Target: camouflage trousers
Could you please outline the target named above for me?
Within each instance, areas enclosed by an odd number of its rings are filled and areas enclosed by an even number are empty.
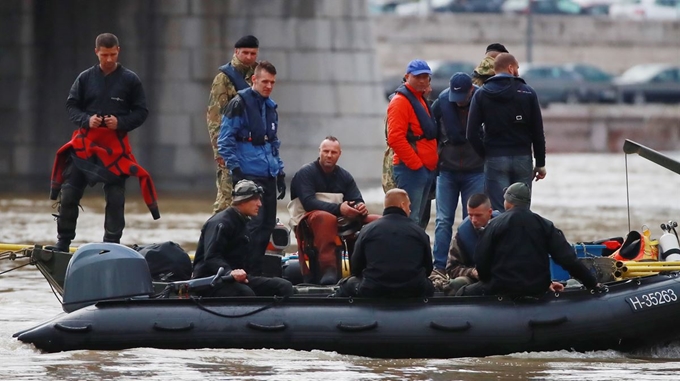
[[[216,200],[213,206],[213,213],[217,213],[227,208],[231,205],[232,201],[232,197],[233,185],[231,176],[228,169],[222,166],[218,166],[216,174],[216,181],[217,193]]]
[[[388,146],[385,151],[384,154],[382,170],[382,185],[384,192],[386,192],[392,189],[396,188],[396,183],[394,179],[393,170],[393,161],[394,153],[391,147]]]

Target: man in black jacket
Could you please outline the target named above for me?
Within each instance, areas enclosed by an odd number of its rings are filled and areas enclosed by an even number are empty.
[[[305,224],[311,230],[313,238],[313,245],[318,252],[319,279],[312,279],[313,283],[317,281],[321,284],[335,284],[339,280],[336,258],[336,239],[338,235],[338,218],[354,223],[358,228],[379,218],[379,215],[369,214],[368,210],[353,177],[348,171],[337,165],[339,159],[341,155],[341,144],[335,136],[328,136],[321,143],[319,149],[319,158],[315,161],[305,165],[294,175],[291,184],[291,195],[292,203],[299,201],[305,211],[304,216],[296,216],[305,220]],[[321,193],[326,194],[330,197],[335,197],[338,202],[324,201],[317,195]],[[301,240],[303,233],[296,229],[299,247],[304,247]],[[348,235],[347,239],[350,253],[354,243],[352,237]],[[306,265],[302,263],[303,273],[307,275]]]
[[[462,287],[458,292],[458,296],[482,295],[539,296],[552,288],[549,257],[568,271],[572,276],[580,281],[589,289],[598,289],[602,287],[591,272],[578,259],[572,247],[567,241],[562,232],[550,221],[530,211],[531,191],[526,183],[513,183],[504,194],[506,212],[492,219],[489,223],[476,247],[474,258],[480,282]]]
[[[508,53],[501,53],[495,58],[494,67],[496,75],[488,79],[474,95],[470,105],[467,127],[467,139],[480,157],[484,158],[485,190],[490,199],[494,210],[504,211],[503,202],[503,190],[514,182],[523,182],[531,186],[531,181],[543,179],[546,175],[545,162],[545,139],[541,112],[536,92],[519,77],[519,66],[515,57]],[[532,162],[532,148],[535,161],[535,166]]]
[[[351,261],[351,277],[341,285],[340,295],[370,297],[410,297],[433,296],[434,287],[428,278],[433,268],[429,237],[419,225],[409,218],[410,210],[410,201],[405,190],[394,188],[385,194],[383,217],[364,227],[359,235]]]
[[[97,36],[94,50],[99,60],[98,64],[80,73],[71,87],[66,103],[66,107],[70,121],[77,127],[74,137],[80,132],[84,135],[95,129],[100,136],[107,131],[112,141],[105,149],[114,150],[127,143],[127,134],[139,127],[145,122],[148,112],[144,90],[139,77],[132,71],[117,63],[120,50],[118,37],[110,33],[104,33]],[[57,220],[58,242],[53,246],[56,250],[68,252],[70,243],[75,237],[80,201],[88,184],[94,183],[88,171],[81,170],[76,164],[78,160],[72,156],[63,172],[64,181],[59,191],[53,191],[50,198],[59,200]],[[126,176],[112,176],[103,185],[106,202],[104,227],[105,231],[103,242],[120,243],[125,225],[124,213]],[[91,157],[99,164],[102,158]],[[102,166],[111,167],[110,163],[101,163]]]
[[[234,186],[232,206],[212,216],[203,226],[195,255],[193,277],[197,278],[215,275],[221,266],[234,277],[234,282],[222,283],[203,293],[203,296],[269,296],[273,295],[288,296],[293,294],[292,284],[288,281],[280,278],[268,278],[248,275],[243,269],[245,264],[245,253],[244,248],[248,246],[250,237],[246,224],[253,217],[257,215],[262,204],[261,196],[264,192],[263,188],[249,180],[241,180]]]

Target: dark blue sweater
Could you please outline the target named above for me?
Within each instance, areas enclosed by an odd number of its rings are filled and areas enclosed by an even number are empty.
[[[545,139],[541,112],[536,93],[522,78],[514,77],[507,74],[499,74],[488,79],[481,88],[474,95],[471,102],[467,127],[467,139],[478,154],[482,157],[512,156],[531,155],[532,147],[536,166],[541,167],[545,166]]]

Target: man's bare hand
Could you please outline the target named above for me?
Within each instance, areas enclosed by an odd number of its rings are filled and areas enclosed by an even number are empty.
[[[112,130],[116,130],[118,125],[118,120],[116,116],[111,115],[107,115],[105,116],[104,117],[104,124],[105,122],[107,128]]]
[[[222,167],[225,167],[225,163],[224,159],[220,156],[218,156],[215,160],[218,165]]]
[[[344,202],[340,204],[340,211],[341,215],[345,217],[354,218],[359,216],[362,214],[358,210],[351,206],[350,206],[349,202],[345,201]]]
[[[534,177],[535,181],[538,181],[545,178],[547,174],[546,168],[544,167],[534,167],[533,172],[533,179]]]
[[[96,115],[92,115],[89,119],[89,128],[96,128],[100,126],[103,119],[103,118],[100,117]]]
[[[368,215],[368,210],[364,203],[357,203],[354,207],[356,210],[360,212],[362,216],[364,216]]]
[[[563,284],[562,283],[553,281],[549,287],[549,290],[553,292],[562,292],[565,288]]]
[[[236,269],[231,271],[231,273],[230,273],[236,282],[247,284],[248,283],[247,274],[244,269]]]

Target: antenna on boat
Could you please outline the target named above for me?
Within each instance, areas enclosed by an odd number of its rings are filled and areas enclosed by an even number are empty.
[[[623,145],[623,150],[626,155],[626,185],[628,209],[628,216],[629,232],[630,230],[630,211],[628,189],[629,191],[628,182],[627,154],[637,154],[642,157],[675,173],[680,175],[680,162],[666,156],[654,150],[633,141],[626,139]]]
[[[628,165],[628,154],[624,153],[625,164],[625,168],[626,190],[627,211],[628,225],[628,231],[631,231],[630,212],[630,207],[629,186]]]

